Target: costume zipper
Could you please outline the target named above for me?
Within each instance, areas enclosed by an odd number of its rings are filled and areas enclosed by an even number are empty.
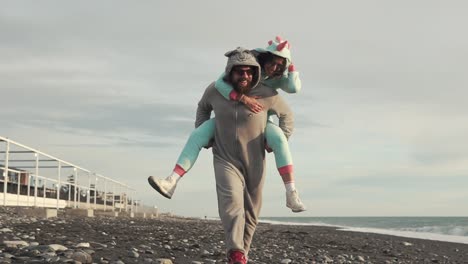
[[[238,137],[238,110],[239,102],[236,102],[235,109],[235,131],[236,129],[235,136],[235,142],[234,142],[237,153],[239,151],[238,148],[238,140],[239,142]]]

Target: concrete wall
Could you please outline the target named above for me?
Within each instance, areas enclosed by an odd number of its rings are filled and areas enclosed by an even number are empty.
[[[113,211],[112,205],[107,205],[106,207],[102,204],[96,204],[96,205],[92,202],[88,203],[84,202],[77,202],[65,200],[58,200],[58,202],[56,198],[50,198],[36,197],[36,204],[34,201],[34,196],[29,196],[29,200],[27,195],[19,195],[7,193],[6,198],[6,202],[5,206],[33,207],[52,208],[60,209],[67,208],[92,209],[101,211],[105,210],[111,212],[126,212],[128,213],[132,211],[131,206],[127,205],[127,212],[122,204],[116,203],[116,207]],[[134,207],[134,213],[140,213],[139,217],[141,213],[145,213],[147,217],[148,215],[158,216],[158,209],[156,208],[147,207],[141,206],[143,207]],[[4,206],[4,194],[0,192],[0,206]]]
[[[6,193],[6,206],[26,206],[30,207],[33,206],[51,208],[65,208],[67,204],[66,201],[62,200],[57,201],[57,199],[53,198],[49,198],[37,197],[36,200],[36,204],[35,204],[33,196],[29,196],[29,200],[27,195],[19,195]],[[4,205],[4,194],[0,192],[0,205]]]

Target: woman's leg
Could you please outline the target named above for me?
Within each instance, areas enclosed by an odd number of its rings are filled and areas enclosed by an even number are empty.
[[[289,149],[289,145],[287,139],[282,131],[279,126],[270,121],[268,121],[266,126],[265,135],[268,146],[273,150],[278,171],[281,176],[286,189],[287,203],[287,207],[291,208],[293,212],[298,212],[305,211],[305,207],[302,203],[298,196],[295,186],[295,180],[293,168],[293,163],[291,154]]]
[[[151,175],[148,179],[150,185],[165,197],[170,199],[174,193],[177,183],[185,173],[191,169],[195,163],[202,148],[208,146],[214,136],[215,122],[214,118],[206,121],[192,132],[185,145],[170,176],[163,180],[157,179]]]
[[[215,122],[214,118],[210,118],[212,119],[206,121],[192,132],[183,149],[178,159],[174,170],[181,176],[182,176],[192,168],[195,163],[202,148],[208,146],[210,142],[214,137],[215,126]]]

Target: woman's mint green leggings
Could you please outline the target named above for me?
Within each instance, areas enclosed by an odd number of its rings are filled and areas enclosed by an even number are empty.
[[[215,121],[213,117],[212,119],[206,121],[192,132],[178,159],[177,164],[186,172],[190,170],[195,163],[202,148],[208,145],[214,136],[215,126]],[[292,159],[287,140],[282,130],[275,124],[271,121],[268,121],[266,126],[265,135],[267,143],[274,152],[276,164],[278,169],[283,167],[292,165]]]

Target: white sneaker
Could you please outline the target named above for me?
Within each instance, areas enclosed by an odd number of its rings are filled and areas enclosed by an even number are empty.
[[[171,199],[172,196],[175,190],[177,185],[177,181],[172,177],[170,176],[163,180],[157,179],[153,176],[149,176],[148,179],[149,184],[157,191],[166,198]]]
[[[292,191],[287,191],[286,194],[286,199],[287,201],[286,206],[292,210],[292,212],[299,213],[297,212],[302,212],[306,210],[306,208],[302,202],[301,201],[296,190]]]

